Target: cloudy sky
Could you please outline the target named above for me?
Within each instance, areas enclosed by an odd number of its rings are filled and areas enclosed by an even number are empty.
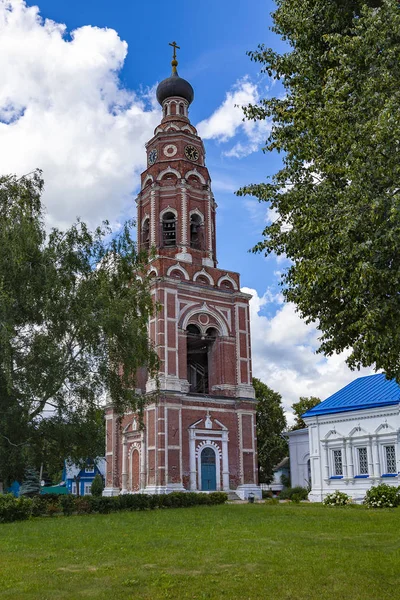
[[[245,0],[204,0],[200,3],[187,2],[167,3],[160,0],[144,3],[133,0],[42,0],[35,2],[20,0],[0,0],[0,164],[2,173],[28,173],[38,166],[43,170],[46,187],[44,199],[49,226],[67,227],[78,215],[93,227],[106,218],[115,226],[134,214],[134,198],[138,190],[139,174],[145,167],[145,144],[162,116],[155,100],[155,87],[170,71],[170,41],[176,39],[180,47],[178,72],[191,82],[196,92],[190,115],[206,144],[207,160],[218,205],[218,258],[221,267],[241,272],[243,288],[254,295],[251,302],[254,374],[281,394],[290,419],[290,405],[302,395],[316,395],[323,399],[361,374],[348,371],[344,356],[325,357],[315,353],[318,343],[318,331],[300,319],[292,305],[283,303],[279,282],[280,274],[287,265],[274,257],[255,256],[247,251],[260,239],[261,232],[271,215],[267,207],[250,198],[237,198],[233,192],[245,184],[261,181],[279,169],[280,159],[275,155],[262,153],[261,148],[268,134],[269,123],[244,123],[240,106],[269,95],[282,94],[282,89],[269,80],[247,56],[246,52],[263,42],[281,51],[285,46],[269,29],[274,3],[269,0],[252,0],[250,11]]]

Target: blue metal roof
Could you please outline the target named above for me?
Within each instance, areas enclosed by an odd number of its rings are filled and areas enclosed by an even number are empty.
[[[302,415],[302,417],[310,417],[318,415],[337,413],[391,405],[400,403],[400,385],[394,380],[387,380],[385,374],[382,373],[358,378],[319,404]]]

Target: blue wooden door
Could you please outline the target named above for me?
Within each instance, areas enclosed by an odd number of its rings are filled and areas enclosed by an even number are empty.
[[[203,491],[212,490],[216,490],[216,472],[215,455],[214,451],[210,448],[205,448],[201,454],[201,488]]]

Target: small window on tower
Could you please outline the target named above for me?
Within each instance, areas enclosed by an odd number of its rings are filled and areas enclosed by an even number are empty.
[[[179,113],[180,115],[184,115],[184,107],[182,103],[179,106]]]
[[[142,247],[145,249],[149,249],[150,245],[150,231],[149,220],[147,217],[144,222],[143,221],[141,236]]]
[[[199,250],[203,248],[203,225],[201,217],[197,214],[192,214],[190,222],[190,244],[191,248]]]
[[[162,226],[162,230],[163,246],[176,246],[176,221],[175,214],[171,212],[168,212],[163,215]]]

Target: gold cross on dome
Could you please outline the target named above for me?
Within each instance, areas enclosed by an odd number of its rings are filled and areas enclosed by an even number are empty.
[[[170,42],[169,45],[173,47],[173,59],[171,63],[172,67],[172,73],[175,74],[177,73],[177,68],[178,62],[176,58],[176,49],[180,49],[180,48],[176,43],[174,40],[171,44]]]
[[[173,60],[176,60],[176,49],[180,49],[181,48],[177,45],[175,41],[174,41],[171,43],[168,44],[173,47]]]

